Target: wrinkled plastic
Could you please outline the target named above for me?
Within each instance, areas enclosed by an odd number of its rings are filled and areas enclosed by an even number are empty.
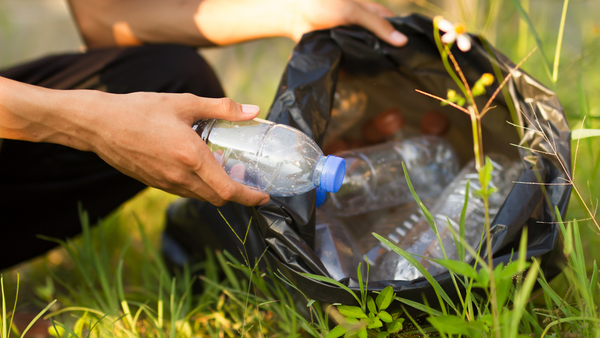
[[[315,243],[314,251],[334,280],[340,280],[346,277],[358,278],[357,268],[362,259],[360,252],[354,240],[350,236],[348,231],[341,222],[323,212],[317,210],[316,214]]]
[[[314,141],[298,130],[285,125],[275,123],[256,118],[249,121],[234,122],[225,120],[213,119],[197,121],[192,127],[206,144],[217,160],[232,180],[236,181],[257,190],[265,192],[273,196],[290,196],[305,193],[318,187],[325,191],[334,192],[338,190],[345,170],[344,160],[331,156],[325,157],[319,147]]]
[[[404,163],[409,174],[414,188],[418,195],[423,198],[437,197],[453,179],[460,169],[454,150],[448,142],[441,138],[433,136],[424,135],[407,139],[400,142],[388,142],[373,146],[337,153],[337,155],[345,159],[347,168],[340,190],[335,193],[328,193],[324,203],[319,209],[335,216],[345,216],[354,215],[402,204],[414,200],[406,182],[402,163]]]
[[[418,127],[421,114],[433,110],[443,113],[450,120],[450,128],[444,136],[456,148],[462,166],[472,158],[471,124],[468,116],[450,107],[440,107],[438,102],[415,92],[418,89],[444,97],[448,88],[456,89],[453,81],[447,74],[435,44],[431,19],[418,15],[389,19],[395,28],[407,35],[410,42],[403,48],[392,47],[365,30],[354,27],[343,27],[306,34],[296,47],[288,62],[268,117],[272,121],[289,125],[301,130],[320,144],[327,130],[339,70],[343,69],[355,82],[361,79],[370,103],[381,102],[381,106],[369,111],[348,133],[360,132],[361,124],[389,107],[401,107],[409,125]],[[557,154],[570,174],[570,131],[563,109],[554,93],[523,71],[514,69],[515,65],[496,50],[494,56],[488,55],[480,39],[474,36],[472,49],[464,54],[453,47],[453,52],[468,81],[473,84],[483,73],[495,73],[491,63],[496,64],[505,76],[511,71],[512,77],[506,84],[512,102],[505,102],[503,95],[499,95],[493,104],[497,106],[482,119],[484,151],[488,153],[501,153],[515,160],[522,159],[525,169],[517,182],[537,182],[539,176],[546,183],[562,183],[545,187],[551,202],[562,214],[566,213],[571,187],[562,184],[566,176],[554,156],[543,153],[532,154],[509,144],[514,143],[549,152],[551,147],[540,134],[526,129],[522,140],[514,127],[505,122],[513,120],[506,105],[513,104],[516,111],[524,114],[515,117],[517,124],[532,128],[541,126],[547,135],[552,135]],[[309,298],[332,303],[355,304],[355,299],[342,288],[302,276],[302,272],[330,276],[314,252],[315,216],[315,192],[311,191],[305,194],[288,198],[274,198],[266,205],[250,209],[232,202],[219,209],[236,230],[243,234],[252,215],[251,229],[246,245],[252,260],[268,246],[265,257],[273,269],[278,269]],[[516,184],[492,222],[491,240],[495,263],[506,262],[517,252],[522,227],[528,226],[527,257],[538,257],[547,279],[559,274],[562,256],[557,224],[540,222],[555,222],[554,210],[545,203],[539,184]],[[171,214],[188,214],[193,218],[168,219],[167,232],[176,239],[183,236],[187,250],[199,251],[205,242],[212,248],[226,249],[235,254],[239,244],[214,207],[206,203],[192,201],[180,203],[169,210]],[[425,296],[431,305],[437,301],[433,288],[424,278],[407,281],[368,281],[368,292],[379,291],[391,284],[398,297],[421,302]],[[457,299],[455,288],[447,272],[434,277],[451,298]],[[349,277],[342,282],[356,292],[360,292],[357,280]],[[494,83],[477,102],[483,104],[497,87]],[[539,126],[530,125],[535,115],[541,121]],[[212,243],[205,238],[217,239]]]
[[[457,248],[449,228],[451,225],[456,234],[460,233],[459,225],[465,201],[467,181],[471,181],[467,206],[464,213],[464,235],[465,243],[471,247],[476,248],[479,244],[485,220],[485,210],[482,199],[474,192],[481,189],[479,185],[479,175],[475,168],[474,161],[470,161],[461,171],[454,180],[441,194],[434,205],[429,210],[436,223],[438,234],[437,236],[428,221],[424,216],[412,226],[410,230],[395,243],[402,249],[413,254],[418,255],[417,259],[431,275],[438,275],[446,269],[426,258],[459,260]],[[490,154],[488,157],[494,168],[492,172],[489,187],[498,190],[489,197],[488,203],[489,209],[489,216],[492,220],[513,186],[513,181],[517,179],[522,170],[522,164],[518,162],[513,162],[498,154]],[[376,280],[413,280],[422,276],[416,267],[395,252],[389,252],[374,262],[372,278]],[[465,260],[469,260],[473,257],[466,251]],[[445,250],[442,252],[438,235]]]

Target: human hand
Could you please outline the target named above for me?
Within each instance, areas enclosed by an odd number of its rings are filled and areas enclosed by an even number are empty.
[[[358,25],[364,27],[389,44],[396,46],[404,46],[408,40],[406,36],[396,30],[385,18],[394,16],[393,12],[383,5],[367,1],[357,0],[298,0],[294,12],[297,13],[294,20],[292,20],[290,30],[290,37],[296,41],[300,40],[303,34],[315,30],[331,28],[336,26],[345,25]]]
[[[213,118],[235,121],[251,120],[259,114],[258,106],[242,105],[230,99],[215,99],[203,98],[188,94],[137,93],[121,95],[85,91],[89,101],[80,108],[92,111],[94,117],[93,130],[89,131],[89,149],[97,153],[103,160],[123,173],[153,187],[178,195],[207,201],[219,207],[230,200],[247,206],[267,203],[270,199],[267,194],[253,190],[232,180],[218,163],[213,154],[191,127],[195,120]]]

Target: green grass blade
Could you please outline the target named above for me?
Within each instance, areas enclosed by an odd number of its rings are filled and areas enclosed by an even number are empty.
[[[600,136],[600,129],[577,129],[572,131],[571,135],[571,139],[574,140],[583,139],[585,138],[596,137]]]
[[[7,317],[6,308],[6,302],[5,297],[4,284],[3,275],[0,274],[0,287],[2,298],[2,314],[1,312],[2,325],[0,333],[1,334],[1,338],[8,338],[6,330],[7,330],[7,325],[6,321]]]
[[[43,310],[38,313],[28,325],[23,332],[22,331],[21,338],[22,338],[25,336],[28,331],[39,318],[58,301],[56,300],[54,300],[54,301],[47,305]]]
[[[17,274],[17,283],[15,299],[13,306],[13,308],[9,325],[8,333],[10,333],[13,327],[13,322],[16,311],[16,307],[17,305],[19,292],[20,280],[20,275],[18,271]]]
[[[240,284],[238,279],[234,272],[231,268],[229,264],[225,260],[222,253],[218,252],[216,252],[216,256],[219,263],[222,269],[225,274],[227,279],[230,283],[232,287],[238,290],[242,290],[243,289]]]
[[[442,309],[445,315],[445,307],[444,303],[441,298],[443,298],[449,306],[456,310],[456,306],[455,305],[444,290],[443,290],[439,284],[423,266],[409,253],[403,250],[390,241],[383,237],[375,233],[371,233],[385,245],[408,261],[411,264],[416,267],[419,271],[435,289]]]
[[[563,4],[563,8],[561,18],[558,35],[556,48],[553,68],[552,79],[553,83],[557,83],[558,73],[558,66],[559,68],[561,49],[563,36],[569,0],[564,0]]]
[[[510,332],[510,338],[517,338],[519,324],[525,310],[525,307],[529,299],[532,290],[537,278],[539,268],[539,264],[536,259],[531,266],[520,289],[517,293],[513,301],[513,310],[511,316],[509,328]]]
[[[424,330],[421,327],[412,317],[404,307],[403,305],[402,308],[404,312],[411,322],[412,322],[413,326],[417,328],[419,333],[423,336],[421,337],[428,337],[428,336]]]
[[[170,302],[170,312],[171,326],[170,337],[176,337],[176,326],[175,324],[177,320],[176,314],[175,303],[176,281],[175,277],[174,279],[173,277],[171,285]]]
[[[427,220],[430,226],[436,235],[439,235],[435,220],[434,218],[426,207],[422,202],[416,193],[414,189],[405,164],[406,163],[402,162],[403,169],[405,178],[410,191],[417,204],[423,213]]]
[[[343,289],[352,295],[361,306],[362,306],[362,300],[356,295],[357,294],[345,285],[331,278],[323,276],[306,273],[299,273],[302,275],[309,278],[316,279],[316,280],[332,284],[337,286]]]
[[[459,221],[459,227],[460,245],[456,246],[460,259],[463,263],[465,259],[465,249],[463,243],[465,236],[465,224],[466,214],[467,208],[469,201],[470,180],[467,180],[465,194],[465,198]]]
[[[395,300],[405,304],[423,312],[427,313],[431,313],[432,315],[439,316],[445,315],[441,312],[432,308],[421,303],[406,299],[399,297],[395,297]]]
[[[535,28],[529,16],[522,6],[519,0],[511,0],[521,18],[527,23],[529,29],[535,40],[539,50],[542,55],[543,64],[548,75],[551,80],[552,78],[551,67],[550,62],[548,58],[545,53],[543,44],[540,37]]]

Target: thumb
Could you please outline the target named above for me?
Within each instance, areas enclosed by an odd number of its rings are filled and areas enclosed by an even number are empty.
[[[258,116],[260,112],[260,108],[255,105],[241,104],[229,98],[221,98],[217,99],[211,98],[199,98],[200,100],[196,110],[198,116],[194,116],[198,119],[205,119],[209,118],[220,119],[231,121],[243,121],[250,120]]]

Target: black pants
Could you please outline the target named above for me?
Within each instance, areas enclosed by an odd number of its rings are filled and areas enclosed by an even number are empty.
[[[3,140],[0,149],[0,270],[44,253],[54,247],[54,243],[36,238],[38,234],[59,238],[75,236],[81,229],[78,213],[78,202],[88,213],[92,222],[106,215],[143,189],[145,185],[121,173],[104,162],[94,153],[80,151],[54,144]],[[186,92],[205,97],[224,97],[223,90],[214,72],[193,48],[173,45],[154,45],[141,47],[101,49],[85,53],[53,56],[0,72],[0,76],[35,85],[58,89],[94,89],[114,93],[126,93],[140,91],[181,93]]]

